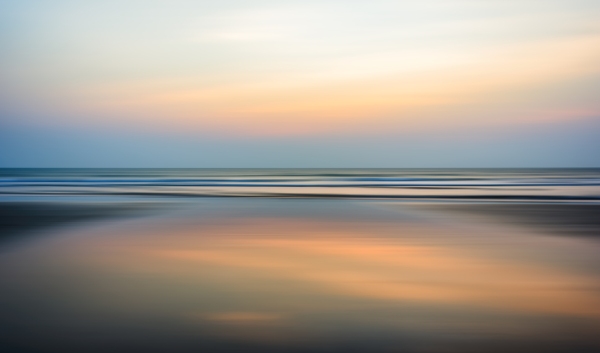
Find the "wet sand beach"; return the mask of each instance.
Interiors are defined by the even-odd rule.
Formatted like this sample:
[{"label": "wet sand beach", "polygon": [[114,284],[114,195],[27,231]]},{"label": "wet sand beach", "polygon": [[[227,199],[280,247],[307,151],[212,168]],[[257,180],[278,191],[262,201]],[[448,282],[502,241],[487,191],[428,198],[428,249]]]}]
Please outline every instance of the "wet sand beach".
[{"label": "wet sand beach", "polygon": [[[359,200],[227,198],[207,198],[182,203],[178,209],[149,217],[107,217],[104,208],[75,211],[69,206],[52,206],[52,212],[37,205],[10,210],[9,217],[41,227],[42,222],[47,225],[76,219],[77,227],[37,228],[36,235],[15,244],[5,244],[0,255],[0,345],[10,352],[98,352],[115,351],[182,352],[211,351],[234,352],[543,352],[591,351],[600,349],[600,264],[597,258],[600,245],[591,238],[542,236],[525,225],[477,217],[471,219],[468,212],[429,210],[413,205],[383,205],[376,201]],[[498,205],[505,213],[509,205]],[[522,205],[513,212],[523,213]]]},{"label": "wet sand beach", "polygon": [[596,237],[600,237],[600,205],[594,203],[590,204],[576,203],[462,203],[453,203],[441,204],[437,203],[414,206],[426,210],[430,210],[448,214],[461,215],[465,217],[484,217],[487,221],[503,224],[514,224],[541,230],[554,235]]},{"label": "wet sand beach", "polygon": [[140,214],[150,211],[154,206],[148,204],[136,203],[104,203],[82,202],[0,202],[0,240],[9,238],[45,228],[49,228],[81,223],[88,221],[116,217],[126,217]]}]

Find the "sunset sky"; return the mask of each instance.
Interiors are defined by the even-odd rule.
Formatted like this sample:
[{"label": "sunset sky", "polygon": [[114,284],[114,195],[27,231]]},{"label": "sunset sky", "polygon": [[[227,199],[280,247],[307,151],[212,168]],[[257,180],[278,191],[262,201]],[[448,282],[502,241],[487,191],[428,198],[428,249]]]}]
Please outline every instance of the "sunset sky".
[{"label": "sunset sky", "polygon": [[7,0],[0,2],[0,167],[600,167],[600,0],[492,0],[346,1],[172,0],[90,1],[76,0]]}]

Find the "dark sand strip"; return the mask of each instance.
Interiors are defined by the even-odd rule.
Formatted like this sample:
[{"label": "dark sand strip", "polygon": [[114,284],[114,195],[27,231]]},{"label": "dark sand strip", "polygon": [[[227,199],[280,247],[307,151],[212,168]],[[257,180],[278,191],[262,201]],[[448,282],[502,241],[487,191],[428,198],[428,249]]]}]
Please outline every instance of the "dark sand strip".
[{"label": "dark sand strip", "polygon": [[600,237],[600,204],[553,204],[549,203],[515,204],[498,204],[473,203],[469,204],[450,204],[418,205],[419,209],[456,213],[485,217],[491,221],[535,227],[554,234],[594,237]]},{"label": "dark sand strip", "polygon": [[150,205],[129,203],[125,204],[109,204],[75,203],[33,202],[0,202],[0,241],[18,234],[47,227],[62,225],[69,223],[86,221],[103,218],[131,216],[152,208]]}]

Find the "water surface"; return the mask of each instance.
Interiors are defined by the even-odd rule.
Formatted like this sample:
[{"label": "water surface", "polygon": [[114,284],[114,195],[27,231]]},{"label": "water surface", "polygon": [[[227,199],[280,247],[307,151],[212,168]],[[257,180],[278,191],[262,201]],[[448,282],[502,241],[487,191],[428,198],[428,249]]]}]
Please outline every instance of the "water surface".
[{"label": "water surface", "polygon": [[[0,343],[10,351],[53,352],[102,352],[113,351],[176,352],[216,351],[273,352],[557,352],[600,350],[600,244],[596,236],[570,234],[568,222],[563,228],[540,227],[494,216],[503,212],[465,212],[465,206],[481,210],[488,206],[544,210],[548,203],[566,210],[575,205],[596,211],[596,171],[553,171],[505,171],[495,174],[490,171],[389,172],[356,170],[349,178],[334,170],[315,176],[305,171],[295,171],[286,179],[277,173],[234,171],[226,178],[246,180],[244,188],[262,190],[242,197],[238,186],[211,185],[210,193],[195,190],[206,186],[179,185],[210,176],[175,172],[176,181],[157,181],[156,170],[152,177],[105,171],[33,171],[26,175],[4,171],[4,204],[41,205],[70,214],[74,208],[144,205],[146,211],[115,218],[104,211],[100,216],[38,227],[0,244]],[[279,183],[358,183],[362,179],[384,178],[384,186],[318,186],[329,190],[323,194],[281,195]],[[399,197],[349,197],[353,193],[374,189],[409,190],[409,176],[428,186],[426,203],[401,193]],[[439,198],[448,186],[456,193],[456,183],[486,198]],[[157,195],[170,188],[185,188],[189,198]],[[494,199],[491,194],[517,195],[517,199]],[[306,190],[311,187],[285,186],[291,190]],[[448,210],[454,206],[464,206],[460,212]],[[226,183],[222,176],[209,183]],[[333,190],[344,197],[331,197]]]}]

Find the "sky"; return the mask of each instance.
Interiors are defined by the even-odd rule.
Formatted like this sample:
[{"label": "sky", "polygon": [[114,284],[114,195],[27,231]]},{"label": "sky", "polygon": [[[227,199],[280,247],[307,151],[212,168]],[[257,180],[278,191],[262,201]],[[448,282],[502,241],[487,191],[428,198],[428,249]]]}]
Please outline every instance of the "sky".
[{"label": "sky", "polygon": [[0,2],[0,167],[271,167],[280,168],[303,167],[600,167],[600,0],[478,0],[360,1],[164,0],[95,1],[75,0],[4,0]]}]

